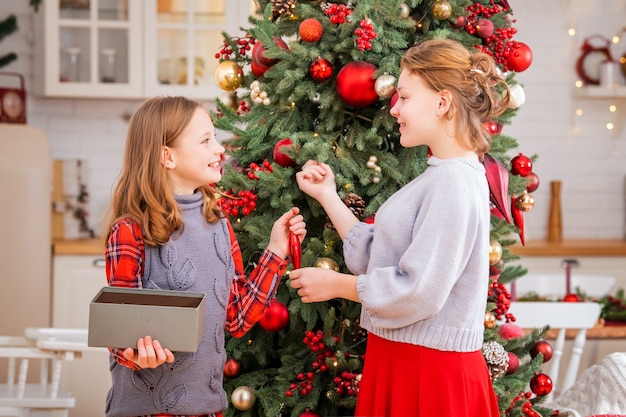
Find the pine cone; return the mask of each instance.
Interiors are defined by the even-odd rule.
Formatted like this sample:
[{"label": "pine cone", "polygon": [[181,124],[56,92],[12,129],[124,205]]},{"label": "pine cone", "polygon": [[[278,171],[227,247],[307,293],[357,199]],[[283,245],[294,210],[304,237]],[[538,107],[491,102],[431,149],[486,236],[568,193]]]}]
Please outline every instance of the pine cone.
[{"label": "pine cone", "polygon": [[291,16],[298,0],[271,0],[272,8],[272,21],[276,21],[280,17],[284,15],[287,16]]},{"label": "pine cone", "polygon": [[366,205],[364,201],[361,197],[354,193],[348,193],[343,200],[344,203],[361,222],[364,218],[365,208]]},{"label": "pine cone", "polygon": [[494,380],[503,375],[506,371],[508,367],[508,354],[502,345],[494,341],[483,344],[482,352],[488,366],[492,380]]}]

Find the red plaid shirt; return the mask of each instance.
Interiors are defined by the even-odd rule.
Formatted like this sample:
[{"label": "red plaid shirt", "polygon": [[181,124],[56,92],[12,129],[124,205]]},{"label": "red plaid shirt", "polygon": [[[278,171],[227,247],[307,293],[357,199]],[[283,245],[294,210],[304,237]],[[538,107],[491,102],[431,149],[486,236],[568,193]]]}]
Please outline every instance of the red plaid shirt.
[{"label": "red plaid shirt", "polygon": [[[235,337],[242,337],[261,318],[277,287],[281,276],[285,273],[288,261],[284,260],[268,250],[264,251],[260,258],[259,262],[247,281],[244,272],[244,266],[240,248],[230,222],[228,226],[231,243],[231,253],[233,257],[235,266],[235,273],[231,285],[229,302],[227,308],[226,330]],[[111,287],[142,288],[143,262],[145,258],[145,249],[141,229],[138,223],[126,218],[119,221],[114,225],[108,240],[105,253],[107,282]],[[132,369],[140,369],[137,365],[124,357],[120,348],[108,348],[117,362]],[[171,415],[163,414],[151,417],[165,417]]]}]

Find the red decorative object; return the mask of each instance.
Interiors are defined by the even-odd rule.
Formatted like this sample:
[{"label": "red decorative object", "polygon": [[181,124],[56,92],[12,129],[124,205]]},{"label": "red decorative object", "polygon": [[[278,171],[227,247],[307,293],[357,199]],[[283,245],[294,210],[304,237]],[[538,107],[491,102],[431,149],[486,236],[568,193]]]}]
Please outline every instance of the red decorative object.
[{"label": "red decorative object", "polygon": [[525,70],[531,65],[533,56],[530,48],[524,43],[515,41],[512,45],[508,57],[508,63],[507,67],[511,70],[518,72],[521,72]]},{"label": "red decorative object", "polygon": [[543,356],[543,363],[547,362],[552,358],[553,352],[552,346],[546,340],[541,340],[534,343],[530,346],[529,352],[533,360],[540,352]]},{"label": "red decorative object", "polygon": [[522,153],[518,153],[520,154],[511,160],[511,173],[525,177],[531,173],[533,167],[532,160],[526,156]]},{"label": "red decorative object", "polygon": [[477,24],[476,27],[476,34],[480,37],[484,39],[488,38],[493,35],[495,27],[492,21],[488,19],[480,19]]},{"label": "red decorative object", "polygon": [[511,224],[511,212],[508,204],[504,202],[508,200],[508,174],[507,169],[502,162],[494,158],[488,154],[484,154],[483,164],[485,167],[487,179],[490,191],[490,197],[493,204],[507,222]]},{"label": "red decorative object", "polygon": [[524,224],[523,211],[519,209],[516,203],[516,198],[511,196],[511,210],[514,224],[518,227],[521,245],[525,245],[525,239]]},{"label": "red decorative object", "polygon": [[[585,39],[581,47],[582,52],[576,62],[576,72],[585,85],[599,85],[600,66],[602,62],[607,61],[613,61],[613,60],[610,50],[611,41],[602,35],[596,34]],[[592,45],[592,41],[599,40],[599,45]]]},{"label": "red decorative object", "polygon": [[330,22],[334,24],[341,24],[345,23],[347,17],[353,12],[353,8],[351,4],[346,5],[342,4],[330,3],[322,2],[321,7],[324,12],[329,18]]},{"label": "red decorative object", "polygon": [[307,409],[298,417],[322,417],[321,415],[317,413],[310,410],[311,409]]},{"label": "red decorative object", "polygon": [[240,361],[235,359],[231,357],[229,357],[226,362],[224,366],[224,376],[228,378],[234,378],[240,375],[242,369],[242,365]]},{"label": "red decorative object", "polygon": [[337,86],[337,92],[344,103],[355,108],[361,108],[370,106],[378,101],[379,97],[375,89],[375,79],[372,77],[377,69],[375,65],[364,61],[356,61],[347,64],[339,71],[336,82]]},{"label": "red decorative object", "polygon": [[301,243],[297,235],[289,231],[289,254],[292,265],[294,269],[299,269],[301,265],[301,261],[302,253]]},{"label": "red decorative object", "polygon": [[299,34],[301,39],[308,42],[316,42],[320,40],[322,36],[323,32],[323,27],[321,22],[315,18],[307,18],[300,23],[299,28]]},{"label": "red decorative object", "polygon": [[262,76],[269,68],[269,67],[263,65],[256,62],[252,61],[250,65],[251,65],[251,70],[252,72],[257,78]]},{"label": "red decorative object", "polygon": [[281,148],[285,147],[292,148],[292,143],[289,138],[285,138],[278,141],[275,145],[273,151],[273,158],[275,162],[279,165],[283,167],[288,167],[295,166],[295,161],[288,156],[282,152]]},{"label": "red decorative object", "polygon": [[458,30],[463,29],[463,27],[467,24],[467,20],[465,16],[458,16],[455,23],[453,24],[452,25],[453,28]]},{"label": "red decorative object", "polygon": [[283,329],[288,325],[289,319],[289,313],[286,305],[277,299],[274,299],[266,310],[263,316],[259,321],[259,325],[264,329],[271,332],[277,332]]},{"label": "red decorative object", "polygon": [[333,68],[331,62],[324,58],[319,57],[309,66],[309,71],[313,79],[317,82],[324,82],[331,78],[333,72]]},{"label": "red decorative object", "polygon": [[360,22],[360,27],[354,30],[354,34],[356,38],[356,42],[359,50],[362,51],[367,50],[371,50],[371,40],[377,38],[377,34],[374,30],[373,23],[368,19],[361,19]]},{"label": "red decorative object", "polygon": [[0,122],[7,123],[26,124],[26,94],[24,78],[22,74],[10,72],[0,72],[0,77],[15,77],[19,79],[19,86],[7,87],[0,87]]},{"label": "red decorative object", "polygon": [[528,182],[527,186],[526,187],[527,192],[531,193],[535,191],[538,187],[540,183],[539,177],[538,177],[536,173],[532,172],[529,173],[529,174],[525,176],[527,178]]},{"label": "red decorative object", "polygon": [[268,49],[261,42],[257,40],[254,45],[252,52],[252,62],[266,67],[270,67],[276,63],[279,59],[273,59],[267,58],[263,55]]},{"label": "red decorative object", "polygon": [[516,372],[519,368],[520,361],[517,355],[511,352],[508,352],[508,355],[509,359],[506,374],[512,374]]},{"label": "red decorative object", "polygon": [[533,393],[539,396],[543,396],[547,395],[552,391],[553,385],[551,378],[547,375],[542,373],[536,373],[531,379],[530,383],[530,387]]},{"label": "red decorative object", "polygon": [[580,297],[577,294],[573,293],[569,293],[565,295],[563,299],[563,302],[580,302],[582,301]]},{"label": "red decorative object", "polygon": [[517,325],[513,323],[504,323],[498,327],[498,335],[505,340],[509,340],[515,338],[520,338],[524,337],[524,331]]}]

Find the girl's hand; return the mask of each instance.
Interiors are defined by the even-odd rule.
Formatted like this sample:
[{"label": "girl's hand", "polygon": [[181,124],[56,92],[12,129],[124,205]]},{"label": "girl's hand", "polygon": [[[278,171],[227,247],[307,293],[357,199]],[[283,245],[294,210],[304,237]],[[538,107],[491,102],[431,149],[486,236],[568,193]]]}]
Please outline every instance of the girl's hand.
[{"label": "girl's hand", "polygon": [[344,274],[329,269],[314,267],[307,267],[294,270],[289,273],[290,285],[292,288],[297,289],[297,293],[305,303],[326,301],[335,298],[343,298],[354,301],[360,301],[356,289],[357,276]]},{"label": "girl's hand", "polygon": [[274,224],[270,236],[270,240],[268,245],[268,249],[285,260],[289,254],[289,232],[293,232],[302,243],[306,235],[306,224],[303,219],[303,216],[299,214],[300,210],[296,206],[283,214]]},{"label": "girl's hand", "polygon": [[301,171],[296,174],[296,178],[299,188],[305,193],[321,203],[326,195],[333,195],[337,194],[334,174],[330,166],[322,162],[313,161],[309,160],[304,164]]},{"label": "girl's hand", "polygon": [[174,360],[174,354],[168,349],[164,349],[158,340],[153,340],[151,336],[146,336],[137,340],[137,349],[130,347],[124,350],[123,354],[126,359],[133,362],[143,369],[150,368],[155,368],[166,362],[171,364]]}]

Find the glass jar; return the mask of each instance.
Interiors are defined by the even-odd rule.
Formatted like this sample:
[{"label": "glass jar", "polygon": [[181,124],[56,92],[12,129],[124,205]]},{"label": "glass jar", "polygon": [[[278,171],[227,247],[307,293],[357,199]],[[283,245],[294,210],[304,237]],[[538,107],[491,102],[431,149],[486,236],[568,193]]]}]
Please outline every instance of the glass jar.
[{"label": "glass jar", "polygon": [[106,83],[116,83],[116,57],[117,51],[112,48],[105,48],[101,50],[101,82]]},{"label": "glass jar", "polygon": [[80,48],[76,47],[62,48],[61,60],[60,82],[76,82],[80,81],[80,56],[81,52]]}]

